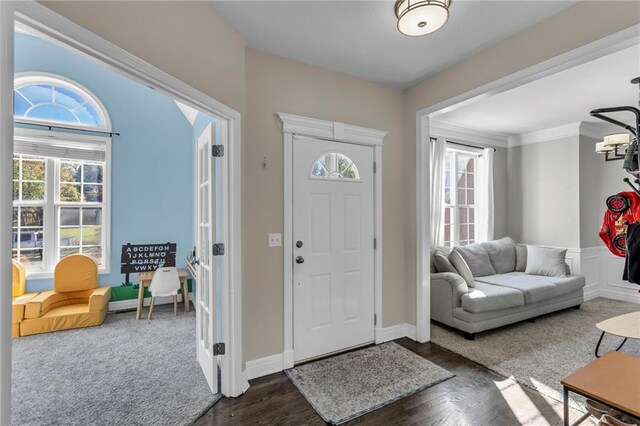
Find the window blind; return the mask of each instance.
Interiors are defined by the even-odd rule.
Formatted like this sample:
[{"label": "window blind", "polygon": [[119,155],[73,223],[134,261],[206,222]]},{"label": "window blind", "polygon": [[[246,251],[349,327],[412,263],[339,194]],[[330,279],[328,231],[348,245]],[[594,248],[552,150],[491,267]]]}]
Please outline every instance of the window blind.
[{"label": "window blind", "polygon": [[99,162],[105,162],[107,149],[106,142],[98,140],[68,141],[62,140],[58,138],[47,138],[16,136],[14,143],[14,152],[18,154],[49,157],[62,159],[77,160]]}]

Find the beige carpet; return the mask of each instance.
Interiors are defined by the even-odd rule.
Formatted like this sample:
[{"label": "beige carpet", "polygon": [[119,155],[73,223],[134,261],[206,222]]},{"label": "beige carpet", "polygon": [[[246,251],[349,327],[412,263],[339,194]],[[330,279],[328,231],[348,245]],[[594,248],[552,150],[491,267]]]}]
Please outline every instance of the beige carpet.
[{"label": "beige carpet", "polygon": [[[432,323],[432,342],[452,351],[458,353],[507,377],[514,377],[517,381],[534,389],[552,398],[562,402],[562,388],[560,380],[594,360],[594,352],[600,333],[595,324],[608,318],[640,310],[640,306],[636,304],[599,298],[584,303],[580,310],[569,309],[537,318],[535,323],[524,322],[477,334],[476,341],[468,341],[464,339],[461,332]],[[613,336],[606,336],[603,341],[600,353],[616,348],[622,340]],[[629,340],[621,350],[640,357],[640,342]],[[572,396],[574,406],[580,409],[584,399],[576,395]]]}]

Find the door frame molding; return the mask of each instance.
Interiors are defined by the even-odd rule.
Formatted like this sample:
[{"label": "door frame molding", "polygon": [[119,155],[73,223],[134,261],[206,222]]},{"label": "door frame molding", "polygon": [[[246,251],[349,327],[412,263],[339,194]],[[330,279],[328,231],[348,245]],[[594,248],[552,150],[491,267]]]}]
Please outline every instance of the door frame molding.
[{"label": "door frame molding", "polygon": [[[228,214],[229,237],[228,244],[229,279],[223,290],[223,336],[227,349],[227,355],[222,356],[221,370],[229,380],[222,380],[222,393],[226,396],[238,396],[247,390],[249,385],[243,372],[242,351],[241,196],[241,119],[240,113],[112,43],[108,41],[35,1],[30,0],[18,2],[0,2],[0,60],[0,103],[3,107],[0,116],[0,152],[9,152],[13,150],[13,117],[11,105],[12,101],[14,73],[13,68],[13,40],[14,22],[30,27],[49,40],[72,49],[77,53],[99,62],[106,67],[198,110],[217,117],[227,124],[229,146],[227,152],[229,159],[228,193],[229,199]],[[10,293],[3,288],[0,292],[0,338],[2,349],[0,353],[0,424],[7,424],[10,414],[11,382],[11,350]],[[12,202],[11,192],[0,186],[0,204],[5,212]],[[10,276],[10,263],[0,260],[1,276],[6,282]],[[1,227],[0,235],[10,232]],[[0,249],[5,249],[11,245],[2,245]],[[3,240],[9,242],[8,237]]]},{"label": "door frame molding", "polygon": [[382,250],[383,246],[382,231],[382,152],[383,142],[388,132],[374,129],[350,125],[339,122],[316,119],[279,112],[277,114],[282,124],[284,151],[283,165],[284,199],[284,223],[283,238],[284,260],[284,336],[283,369],[294,367],[293,320],[293,166],[293,148],[294,136],[303,136],[330,141],[373,147],[376,170],[374,174],[374,237],[378,243],[374,253],[374,313],[376,317],[376,324],[374,328],[375,343],[382,343]]},{"label": "door frame molding", "polygon": [[629,27],[546,60],[427,107],[421,109],[416,112],[416,219],[416,284],[417,342],[424,343],[431,340],[430,323],[430,280],[429,255],[431,246],[430,225],[430,181],[429,168],[430,160],[429,141],[434,126],[430,126],[430,120],[440,115],[458,108],[576,66],[615,52],[636,45],[640,31],[640,23]]}]

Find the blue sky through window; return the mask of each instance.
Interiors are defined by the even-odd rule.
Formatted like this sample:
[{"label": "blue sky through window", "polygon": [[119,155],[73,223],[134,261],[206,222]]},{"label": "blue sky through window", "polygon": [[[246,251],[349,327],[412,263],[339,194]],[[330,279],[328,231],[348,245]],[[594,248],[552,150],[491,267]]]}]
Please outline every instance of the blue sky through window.
[{"label": "blue sky through window", "polygon": [[92,127],[105,128],[104,120],[95,102],[80,91],[76,91],[68,85],[64,86],[53,81],[49,82],[40,82],[22,85],[18,85],[14,92],[14,117],[46,122],[64,123]]}]

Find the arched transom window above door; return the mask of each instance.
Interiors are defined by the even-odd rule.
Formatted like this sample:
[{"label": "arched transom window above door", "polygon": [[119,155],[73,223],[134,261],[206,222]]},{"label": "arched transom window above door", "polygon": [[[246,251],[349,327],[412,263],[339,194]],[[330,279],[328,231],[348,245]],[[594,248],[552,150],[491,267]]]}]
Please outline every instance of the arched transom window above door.
[{"label": "arched transom window above door", "polygon": [[56,123],[86,128],[93,128],[103,130],[110,130],[111,125],[105,109],[100,100],[88,90],[78,84],[61,77],[47,74],[31,74],[25,75],[16,75],[14,89],[14,119],[19,122],[52,124]]},{"label": "arched transom window above door", "polygon": [[361,179],[360,178],[357,167],[351,159],[345,155],[337,152],[331,152],[322,155],[315,160],[312,166],[310,174],[311,178],[320,179],[343,180],[357,181]]}]

